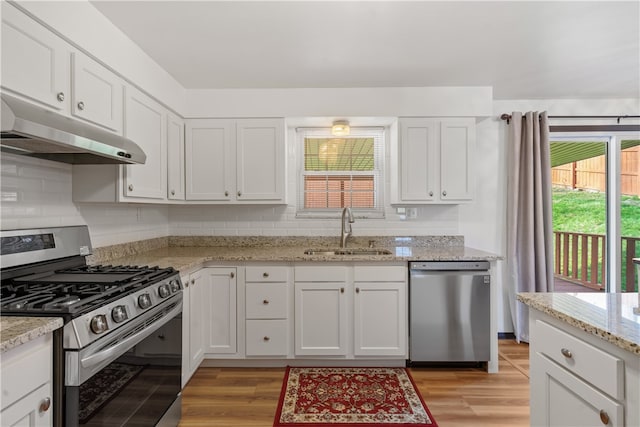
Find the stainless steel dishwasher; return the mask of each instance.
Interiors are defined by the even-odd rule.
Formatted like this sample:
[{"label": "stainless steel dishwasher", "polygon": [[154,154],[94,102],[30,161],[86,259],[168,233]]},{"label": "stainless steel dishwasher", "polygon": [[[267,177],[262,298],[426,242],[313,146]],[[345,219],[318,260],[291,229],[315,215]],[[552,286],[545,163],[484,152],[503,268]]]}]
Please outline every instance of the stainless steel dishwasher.
[{"label": "stainless steel dishwasher", "polygon": [[409,310],[410,326],[409,333],[410,345],[409,354],[411,364],[418,362],[481,362],[490,360],[490,286],[489,261],[425,261],[410,263],[409,300]]}]

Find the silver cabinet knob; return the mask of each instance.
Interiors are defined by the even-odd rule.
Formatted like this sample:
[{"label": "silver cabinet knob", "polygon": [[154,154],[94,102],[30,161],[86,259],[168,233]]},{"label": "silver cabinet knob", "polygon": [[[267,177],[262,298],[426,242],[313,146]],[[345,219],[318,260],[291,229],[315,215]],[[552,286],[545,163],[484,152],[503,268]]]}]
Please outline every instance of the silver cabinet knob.
[{"label": "silver cabinet knob", "polygon": [[561,354],[565,357],[570,359],[571,357],[572,359],[572,353],[569,349],[563,348],[561,350]]},{"label": "silver cabinet knob", "polygon": [[85,106],[84,102],[80,101],[77,105],[78,110],[82,111],[83,109],[84,111]]},{"label": "silver cabinet knob", "polygon": [[442,195],[445,196],[447,196],[447,192],[446,191],[442,191]]},{"label": "silver cabinet knob", "polygon": [[39,411],[42,413],[48,411],[51,405],[51,399],[50,397],[46,397],[46,398],[42,400],[39,406]]},{"label": "silver cabinet knob", "polygon": [[242,194],[242,192],[240,191],[237,192],[238,197],[240,197]]},{"label": "silver cabinet knob", "polygon": [[265,299],[264,301],[263,299],[263,305],[267,305],[269,304],[269,300]]},{"label": "silver cabinet knob", "polygon": [[263,339],[263,341],[267,342],[270,341],[270,337],[266,336],[264,336]]},{"label": "silver cabinet knob", "polygon": [[224,192],[225,197],[229,196],[229,192],[227,191]]},{"label": "silver cabinet knob", "polygon": [[129,184],[128,186],[128,190],[131,191],[133,191],[134,187],[132,184]]},{"label": "silver cabinet knob", "polygon": [[65,98],[65,96],[63,92],[59,92],[56,97],[59,102],[63,102]]},{"label": "silver cabinet knob", "polygon": [[430,197],[433,197],[433,193],[434,195],[433,191],[430,191],[429,194]]},{"label": "silver cabinet knob", "polygon": [[175,195],[175,190],[171,190],[170,193],[172,196]]}]

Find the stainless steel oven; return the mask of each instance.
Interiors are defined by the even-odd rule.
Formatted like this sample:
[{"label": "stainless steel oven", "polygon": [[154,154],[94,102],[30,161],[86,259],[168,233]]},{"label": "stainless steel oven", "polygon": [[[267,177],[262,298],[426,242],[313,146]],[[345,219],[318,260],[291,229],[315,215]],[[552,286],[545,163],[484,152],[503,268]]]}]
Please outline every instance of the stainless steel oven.
[{"label": "stainless steel oven", "polygon": [[50,229],[2,231],[2,277],[0,311],[2,315],[31,316],[55,316],[64,318],[64,327],[54,333],[54,423],[57,427],[96,426],[176,426],[180,418],[182,343],[182,286],[178,272],[172,269],[144,266],[87,266],[84,258],[91,250],[87,227],[62,227]]}]

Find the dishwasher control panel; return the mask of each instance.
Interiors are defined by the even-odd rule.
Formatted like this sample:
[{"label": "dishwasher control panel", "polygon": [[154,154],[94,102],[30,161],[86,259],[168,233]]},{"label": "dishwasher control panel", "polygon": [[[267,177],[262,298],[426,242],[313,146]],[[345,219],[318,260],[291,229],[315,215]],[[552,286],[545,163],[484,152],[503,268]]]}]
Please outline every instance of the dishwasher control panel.
[{"label": "dishwasher control panel", "polygon": [[490,263],[487,261],[417,261],[415,262],[410,262],[409,267],[412,270],[435,271],[488,271],[490,267]]}]

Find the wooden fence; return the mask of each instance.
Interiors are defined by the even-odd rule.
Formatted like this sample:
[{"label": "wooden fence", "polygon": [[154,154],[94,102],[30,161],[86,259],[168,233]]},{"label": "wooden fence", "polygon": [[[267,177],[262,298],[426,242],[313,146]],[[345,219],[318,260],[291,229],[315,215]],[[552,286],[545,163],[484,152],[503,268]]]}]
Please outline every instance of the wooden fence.
[{"label": "wooden fence", "polygon": [[[561,186],[566,188],[590,190],[605,191],[606,187],[606,164],[605,155],[570,163],[552,168],[552,184],[555,186]],[[635,195],[640,196],[640,146],[636,146],[631,148],[621,151],[621,194],[626,195]]]},{"label": "wooden fence", "polygon": [[[603,290],[606,282],[606,241],[604,235],[568,232],[554,232],[554,275],[559,278],[580,284],[593,289]],[[640,237],[622,237],[622,292],[638,292],[638,288],[635,283],[635,271],[632,259],[640,255],[635,254],[640,251]]]}]

